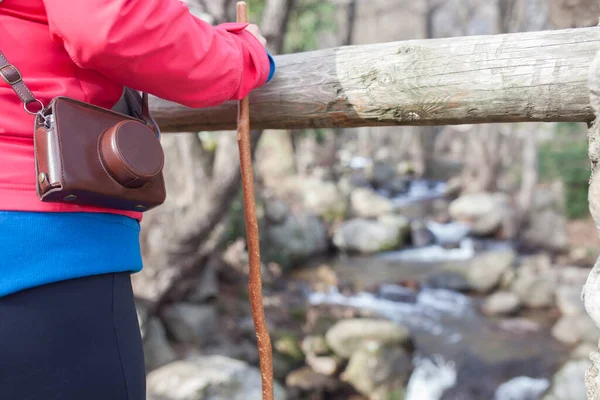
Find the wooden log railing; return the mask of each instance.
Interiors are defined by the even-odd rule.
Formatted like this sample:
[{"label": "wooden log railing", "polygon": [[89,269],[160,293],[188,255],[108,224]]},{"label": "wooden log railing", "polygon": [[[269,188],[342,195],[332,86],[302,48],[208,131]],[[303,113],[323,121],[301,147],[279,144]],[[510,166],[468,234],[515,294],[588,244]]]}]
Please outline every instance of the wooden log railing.
[{"label": "wooden log railing", "polygon": [[[588,88],[588,72],[594,56],[600,47],[600,27],[481,36],[473,36],[406,41],[367,45],[348,46],[276,57],[277,69],[274,80],[250,94],[251,126],[256,129],[314,128],[395,125],[436,125],[497,122],[562,121],[588,122],[594,119]],[[151,102],[152,112],[164,132],[177,132],[211,130],[232,130],[236,128],[237,102],[229,102],[217,107],[193,109],[152,97]]]}]

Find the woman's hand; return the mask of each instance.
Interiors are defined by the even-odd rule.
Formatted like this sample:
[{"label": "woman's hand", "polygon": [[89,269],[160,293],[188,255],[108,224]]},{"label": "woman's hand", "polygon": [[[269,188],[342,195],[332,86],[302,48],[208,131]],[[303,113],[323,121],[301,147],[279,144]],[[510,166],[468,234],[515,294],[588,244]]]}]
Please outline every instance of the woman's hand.
[{"label": "woman's hand", "polygon": [[267,42],[265,38],[262,35],[258,26],[254,24],[249,24],[245,29],[259,40],[261,44],[265,47],[266,47]]}]

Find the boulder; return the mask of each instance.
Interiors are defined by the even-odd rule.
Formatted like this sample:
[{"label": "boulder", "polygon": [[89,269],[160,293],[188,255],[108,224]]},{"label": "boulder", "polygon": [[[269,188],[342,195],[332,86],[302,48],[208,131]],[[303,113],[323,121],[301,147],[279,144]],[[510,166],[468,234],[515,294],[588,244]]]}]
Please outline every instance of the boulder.
[{"label": "boulder", "polygon": [[482,305],[482,312],[487,315],[493,316],[500,315],[509,315],[517,312],[521,305],[521,301],[517,295],[511,292],[505,291],[500,291],[495,293],[494,293],[486,298]]},{"label": "boulder", "polygon": [[219,293],[218,285],[217,272],[215,266],[207,263],[202,270],[198,283],[186,299],[188,301],[194,303],[205,303],[217,298]]},{"label": "boulder", "polygon": [[584,304],[581,298],[581,287],[567,286],[560,286],[556,291],[556,302],[559,309],[563,315],[571,316],[585,314],[585,309]]},{"label": "boulder", "polygon": [[365,188],[355,188],[350,195],[350,202],[352,214],[357,217],[368,218],[377,217],[382,215],[391,213],[393,210],[393,204],[391,200],[378,194],[371,189]]},{"label": "boulder", "polygon": [[282,200],[275,198],[270,199],[265,199],[264,204],[265,217],[270,223],[275,224],[279,224],[284,222],[286,218],[290,211],[286,204]]},{"label": "boulder", "polygon": [[330,181],[324,181],[314,178],[305,178],[300,181],[299,186],[305,210],[309,213],[321,217],[327,221],[333,221],[342,218],[346,211],[346,199],[342,192],[334,182]]},{"label": "boulder", "polygon": [[465,276],[465,273],[460,271],[444,270],[437,272],[435,272],[427,278],[427,282],[428,286],[438,289],[443,289],[455,291],[464,292],[469,291],[471,287]]},{"label": "boulder", "polygon": [[552,334],[557,340],[570,345],[574,345],[583,342],[596,342],[600,336],[600,329],[597,328],[593,320],[586,314],[580,314],[582,315],[568,316],[564,316],[560,318],[552,328]]},{"label": "boulder", "polygon": [[455,220],[467,223],[471,226],[473,233],[482,236],[488,236],[494,234],[506,225],[508,227],[513,212],[510,203],[510,198],[505,193],[484,193],[476,193],[466,194],[458,198],[451,203],[449,207],[450,216]]},{"label": "boulder", "polygon": [[[261,375],[258,369],[249,365],[245,362],[226,357],[216,355],[214,356],[193,356],[187,359],[171,363],[149,373],[147,377],[148,395],[169,400],[250,400],[262,398]],[[275,400],[282,400],[286,398],[285,392],[279,384],[275,382]]]},{"label": "boulder", "polygon": [[563,212],[563,203],[561,191],[557,188],[538,188],[535,193],[532,208],[528,214],[522,231],[520,236],[523,248],[531,250],[537,250],[541,249],[554,252],[565,252],[569,246],[569,241],[566,228],[567,222]]},{"label": "boulder", "polygon": [[330,352],[325,337],[318,335],[313,335],[307,336],[301,341],[301,348],[305,355],[315,355],[319,356],[324,355],[328,355]]},{"label": "boulder", "polygon": [[345,359],[350,358],[355,351],[359,348],[364,341],[370,341],[383,344],[406,345],[410,340],[410,333],[408,329],[391,321],[367,318],[354,318],[339,321],[326,332],[326,339],[329,347],[333,350],[335,354]]},{"label": "boulder", "polygon": [[289,214],[282,224],[272,225],[267,228],[265,236],[266,243],[263,247],[268,258],[279,262],[285,266],[290,266],[305,261],[310,257],[324,253],[328,247],[328,242],[326,229],[322,221],[315,216],[302,212],[294,214]]},{"label": "boulder", "polygon": [[202,305],[187,303],[176,303],[165,308],[161,316],[165,324],[167,330],[177,341],[194,343],[198,345],[204,345],[213,337],[216,332],[218,318],[217,311],[214,305]]},{"label": "boulder", "polygon": [[332,376],[336,374],[342,362],[341,358],[334,356],[320,356],[308,355],[306,358],[306,363],[317,373],[328,376]]},{"label": "boulder", "polygon": [[409,227],[408,219],[398,216],[393,217],[383,218],[379,220],[353,219],[340,224],[334,231],[333,242],[339,249],[350,252],[357,252],[366,254],[392,250],[397,249],[403,246],[408,235]]},{"label": "boulder", "polygon": [[542,276],[536,276],[525,273],[519,273],[512,284],[511,289],[521,300],[524,306],[530,308],[547,308],[553,306],[555,301],[555,293],[556,287],[555,283],[551,280]]},{"label": "boulder", "polygon": [[490,251],[479,254],[470,260],[466,278],[472,288],[479,292],[488,292],[497,286],[500,282],[505,272],[512,268],[516,258],[516,253],[511,250],[498,250],[496,251]]},{"label": "boulder", "polygon": [[177,356],[167,339],[164,327],[158,317],[151,317],[148,321],[147,328],[147,332],[143,342],[145,365],[147,373],[151,371],[176,360]]},{"label": "boulder", "polygon": [[145,338],[148,323],[149,315],[149,311],[147,305],[142,300],[135,298],[135,305],[138,322],[142,338]]},{"label": "boulder", "polygon": [[[328,391],[332,391],[340,386],[337,380],[329,376],[321,374],[313,370],[309,367],[305,366],[290,372],[287,376],[285,382],[287,387],[298,389],[308,392],[321,391],[327,390]],[[259,397],[255,398],[258,400]]]},{"label": "boulder", "polygon": [[360,393],[373,400],[383,400],[399,398],[399,393],[404,393],[404,389],[409,379],[412,368],[412,359],[405,349],[397,345],[389,344],[383,344],[377,341],[368,341],[362,343],[358,349],[351,356],[347,366],[341,376],[342,380],[350,384]]},{"label": "boulder", "polygon": [[591,364],[589,360],[570,360],[554,375],[549,393],[542,398],[544,400],[583,400],[587,398],[586,389],[584,383],[584,378],[586,374],[586,371]]},{"label": "boulder", "polygon": [[422,220],[415,220],[410,223],[411,235],[411,242],[412,246],[418,247],[422,247],[434,244],[435,240],[435,236],[432,231],[428,228],[426,223]]},{"label": "boulder", "polygon": [[376,187],[381,187],[392,181],[395,177],[397,172],[393,165],[380,161],[375,161],[369,169],[368,167],[368,177],[372,184]]}]

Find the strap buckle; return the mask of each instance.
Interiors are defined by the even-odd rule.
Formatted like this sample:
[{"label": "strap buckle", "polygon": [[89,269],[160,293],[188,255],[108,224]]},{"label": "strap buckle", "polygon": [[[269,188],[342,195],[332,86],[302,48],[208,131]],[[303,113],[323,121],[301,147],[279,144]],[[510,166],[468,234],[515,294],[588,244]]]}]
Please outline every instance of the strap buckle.
[{"label": "strap buckle", "polygon": [[[22,77],[20,72],[16,67],[11,64],[7,64],[1,67],[0,68],[0,74],[6,83],[7,83],[12,86],[16,85],[22,81]],[[9,72],[4,72],[5,69],[11,69],[11,71]]]}]

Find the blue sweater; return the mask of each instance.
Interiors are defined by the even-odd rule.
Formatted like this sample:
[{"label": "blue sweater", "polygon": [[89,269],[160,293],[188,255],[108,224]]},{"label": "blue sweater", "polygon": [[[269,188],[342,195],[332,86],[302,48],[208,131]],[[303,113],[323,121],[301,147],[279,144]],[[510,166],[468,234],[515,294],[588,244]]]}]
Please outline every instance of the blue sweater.
[{"label": "blue sweater", "polygon": [[[138,272],[143,268],[139,242],[140,226],[137,220],[123,216],[105,213],[52,213],[30,212],[0,211],[0,297],[26,289],[63,280],[106,273],[131,271]],[[269,53],[270,73],[267,82],[271,80],[275,71],[275,62]]]},{"label": "blue sweater", "polygon": [[94,213],[51,213],[0,211],[0,297],[25,289],[62,280],[104,273],[128,271],[136,272],[142,270],[142,261],[139,243],[140,225],[137,220],[122,215]]}]

